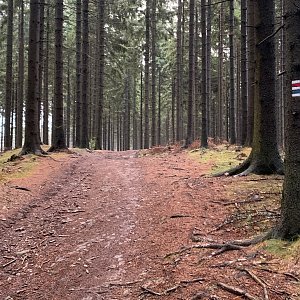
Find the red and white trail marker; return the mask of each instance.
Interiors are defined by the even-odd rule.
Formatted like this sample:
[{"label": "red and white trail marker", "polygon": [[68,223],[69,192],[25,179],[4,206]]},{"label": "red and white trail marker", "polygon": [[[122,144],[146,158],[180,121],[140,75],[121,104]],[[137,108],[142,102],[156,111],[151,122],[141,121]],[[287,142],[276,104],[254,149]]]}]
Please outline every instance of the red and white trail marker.
[{"label": "red and white trail marker", "polygon": [[292,82],[292,97],[300,97],[300,80],[295,80],[293,81]]}]

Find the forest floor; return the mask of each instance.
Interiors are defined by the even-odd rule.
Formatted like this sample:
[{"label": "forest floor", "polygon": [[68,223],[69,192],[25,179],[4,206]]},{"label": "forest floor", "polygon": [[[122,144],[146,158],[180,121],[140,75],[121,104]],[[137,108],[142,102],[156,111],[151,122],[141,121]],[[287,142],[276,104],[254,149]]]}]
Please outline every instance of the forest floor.
[{"label": "forest floor", "polygon": [[[111,152],[107,151],[77,151],[72,154],[56,154],[46,157],[27,157],[20,161],[3,163],[0,175],[0,299],[29,299],[85,300],[100,299],[111,300],[160,299],[164,300],[187,299],[260,299],[264,300],[291,299],[300,299],[300,243],[269,241],[252,246],[229,251],[225,249],[211,249],[212,244],[252,237],[273,226],[278,218],[282,177],[274,176],[225,177],[217,178],[209,176],[220,161],[224,149],[185,151],[175,149],[156,148],[146,151]],[[246,156],[239,148],[228,149],[237,161]]]}]

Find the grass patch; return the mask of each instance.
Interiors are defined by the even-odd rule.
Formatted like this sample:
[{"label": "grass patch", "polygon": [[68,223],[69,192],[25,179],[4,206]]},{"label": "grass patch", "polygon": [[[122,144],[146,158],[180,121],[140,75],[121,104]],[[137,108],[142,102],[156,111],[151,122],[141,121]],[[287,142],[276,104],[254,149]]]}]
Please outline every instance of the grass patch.
[{"label": "grass patch", "polygon": [[[0,182],[2,182],[11,179],[23,178],[29,176],[38,164],[40,159],[44,159],[44,157],[37,156],[32,154],[25,155],[20,158],[13,161],[8,161],[12,155],[18,155],[21,151],[21,149],[16,149],[2,153],[1,152],[0,159]],[[64,153],[51,153],[51,157],[56,160],[62,158],[68,154]],[[42,147],[45,151],[49,149],[49,145],[43,145]],[[50,158],[45,158],[48,159]]]},{"label": "grass patch", "polygon": [[298,240],[294,242],[289,242],[280,240],[276,240],[272,239],[264,242],[262,248],[266,251],[277,257],[279,257],[283,259],[290,260],[292,259],[299,260],[300,254],[300,240]]},{"label": "grass patch", "polygon": [[211,170],[210,175],[225,171],[238,165],[244,161],[248,156],[250,154],[251,148],[242,148],[234,146],[219,145],[212,148],[206,149],[198,149],[190,151],[189,154],[191,157],[200,163],[209,165]]},{"label": "grass patch", "polygon": [[0,156],[0,181],[5,181],[10,179],[27,177],[27,175],[31,173],[31,172],[37,164],[38,157],[34,155],[27,155],[23,157],[14,161],[10,162],[7,160],[13,155],[17,155],[20,153],[21,149],[13,149],[15,150],[8,151],[4,153]]}]

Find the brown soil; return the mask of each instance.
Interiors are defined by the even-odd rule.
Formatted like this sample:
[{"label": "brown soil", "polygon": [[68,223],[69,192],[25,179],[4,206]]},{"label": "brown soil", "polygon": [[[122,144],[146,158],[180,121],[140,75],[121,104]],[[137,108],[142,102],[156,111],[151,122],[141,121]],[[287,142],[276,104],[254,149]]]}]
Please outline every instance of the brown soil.
[{"label": "brown soil", "polygon": [[[231,201],[226,191],[226,186],[240,179],[230,178],[211,178],[203,176],[207,171],[208,165],[203,166],[189,158],[185,152],[175,153],[165,153],[140,157],[136,151],[118,152],[97,151],[61,156],[57,159],[41,158],[35,171],[27,178],[10,180],[0,185],[0,299],[83,299],[87,300],[98,299],[113,300],[130,299],[247,299],[247,295],[243,297],[224,290],[217,283],[223,283],[245,291],[257,299],[267,299],[263,291],[264,284],[270,300],[285,299],[300,299],[298,277],[299,261],[287,264],[263,251],[259,245],[239,250],[226,252],[213,256],[219,250],[188,248],[202,243],[192,241],[192,236],[203,242],[219,242],[245,238],[257,233],[246,226],[223,222],[233,213],[234,206],[222,204]],[[263,284],[258,283],[243,268],[258,277]]]}]

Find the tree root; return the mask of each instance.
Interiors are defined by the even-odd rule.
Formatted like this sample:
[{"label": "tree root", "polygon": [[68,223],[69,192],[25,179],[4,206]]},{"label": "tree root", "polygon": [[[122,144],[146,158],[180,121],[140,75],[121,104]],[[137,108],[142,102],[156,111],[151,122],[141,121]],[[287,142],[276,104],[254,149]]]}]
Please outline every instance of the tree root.
[{"label": "tree root", "polygon": [[264,300],[269,300],[269,299],[268,293],[267,286],[263,281],[250,271],[247,269],[242,268],[238,268],[238,270],[239,270],[246,273],[256,282],[260,285],[262,286],[264,295]]},{"label": "tree root", "polygon": [[65,152],[69,154],[73,154],[72,150],[71,152],[67,147],[61,147],[63,148],[56,146],[51,146],[48,150],[48,152]]},{"label": "tree root", "polygon": [[195,283],[198,283],[204,281],[204,279],[202,278],[195,278],[197,279],[187,280],[180,281],[180,283],[170,288],[169,288],[162,292],[158,292],[147,287],[142,286],[141,289],[142,289],[142,293],[147,293],[156,296],[162,296],[170,294],[172,292],[176,291],[176,290],[184,285]]},{"label": "tree root", "polygon": [[272,237],[272,231],[266,233],[256,237],[252,239],[244,240],[236,240],[220,243],[207,243],[194,245],[186,247],[183,248],[177,251],[166,254],[164,258],[167,258],[174,255],[178,255],[191,250],[196,249],[214,249],[218,250],[219,248],[219,251],[213,252],[211,256],[216,256],[227,251],[237,250],[241,250],[245,247],[246,247],[257,244],[266,240]]},{"label": "tree root", "polygon": [[226,171],[220,172],[213,175],[213,177],[228,176],[246,176],[250,174],[265,175],[269,175],[273,174],[284,175],[283,167],[283,163],[280,158],[276,159],[275,157],[274,160],[269,162],[265,162],[264,160],[260,160],[260,158],[253,157],[252,152],[250,155],[244,162],[237,166]]}]

